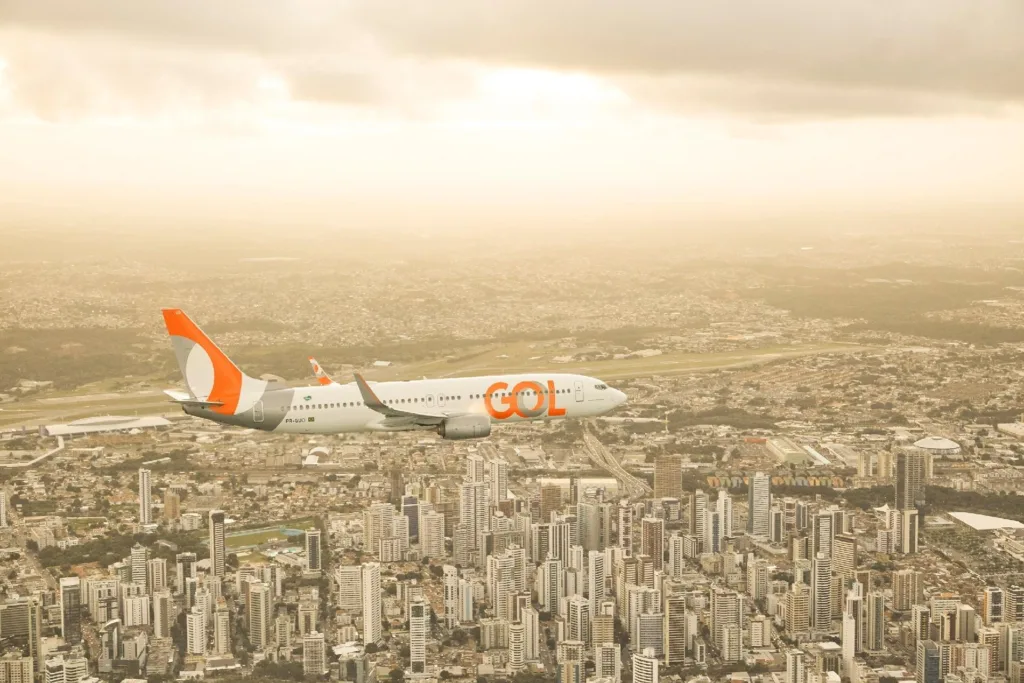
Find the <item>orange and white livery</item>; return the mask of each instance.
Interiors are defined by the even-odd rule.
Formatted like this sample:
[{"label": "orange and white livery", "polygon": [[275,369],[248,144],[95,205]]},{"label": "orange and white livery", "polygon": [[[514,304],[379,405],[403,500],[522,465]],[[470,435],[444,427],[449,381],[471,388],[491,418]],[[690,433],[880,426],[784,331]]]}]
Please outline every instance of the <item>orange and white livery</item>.
[{"label": "orange and white livery", "polygon": [[316,359],[310,356],[309,359],[313,373],[319,385],[328,385],[335,383],[322,367]]},{"label": "orange and white livery", "polygon": [[591,417],[605,414],[626,401],[625,394],[590,376],[560,373],[536,373],[371,383],[356,374],[353,382],[342,384],[333,381],[313,358],[309,358],[318,384],[310,387],[291,387],[246,376],[181,310],[165,308],[163,315],[188,391],[165,391],[188,414],[222,423],[276,432],[324,434],[369,431],[433,430],[448,440],[487,437],[495,424],[535,420]]}]

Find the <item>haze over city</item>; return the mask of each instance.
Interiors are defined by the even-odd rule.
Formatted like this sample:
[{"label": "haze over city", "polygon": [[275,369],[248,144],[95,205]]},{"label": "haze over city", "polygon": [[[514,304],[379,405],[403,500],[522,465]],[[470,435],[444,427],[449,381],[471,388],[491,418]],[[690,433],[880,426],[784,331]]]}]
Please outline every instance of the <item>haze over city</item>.
[{"label": "haze over city", "polygon": [[0,683],[326,680],[376,683],[1022,683],[1024,669],[1024,170],[1024,3],[1014,0],[593,1],[189,0],[0,0]]}]

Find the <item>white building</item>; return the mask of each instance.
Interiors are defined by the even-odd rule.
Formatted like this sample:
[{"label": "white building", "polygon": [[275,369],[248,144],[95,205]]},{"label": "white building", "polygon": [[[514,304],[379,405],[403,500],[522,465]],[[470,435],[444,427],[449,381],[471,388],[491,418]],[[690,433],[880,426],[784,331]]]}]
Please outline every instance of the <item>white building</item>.
[{"label": "white building", "polygon": [[303,671],[306,676],[320,676],[327,672],[326,651],[326,645],[323,633],[313,632],[304,636],[303,641]]},{"label": "white building", "polygon": [[362,601],[363,623],[363,645],[379,642],[382,637],[382,626],[380,564],[376,563],[367,563],[362,565]]},{"label": "white building", "polygon": [[649,649],[640,654],[633,654],[632,659],[633,677],[632,679],[633,683],[658,683],[659,679],[659,662],[653,650]]},{"label": "white building", "polygon": [[207,651],[206,615],[195,608],[186,616],[187,636],[187,650],[189,654],[198,655],[205,655]]},{"label": "white building", "polygon": [[140,525],[152,524],[151,473],[149,469],[140,468],[138,473],[139,485],[139,521]]},{"label": "white building", "polygon": [[409,612],[410,653],[411,669],[414,674],[423,674],[426,670],[426,645],[430,624],[430,608],[423,598],[418,598],[410,604]]}]

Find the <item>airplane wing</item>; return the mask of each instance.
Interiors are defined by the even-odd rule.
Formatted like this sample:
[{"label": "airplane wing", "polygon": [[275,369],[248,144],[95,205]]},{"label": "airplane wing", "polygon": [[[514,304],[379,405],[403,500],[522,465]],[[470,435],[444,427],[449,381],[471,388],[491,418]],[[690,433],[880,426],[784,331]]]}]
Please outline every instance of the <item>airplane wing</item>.
[{"label": "airplane wing", "polygon": [[329,385],[334,383],[331,377],[325,372],[320,364],[311,355],[309,359],[313,372],[317,380],[320,385]]},{"label": "airplane wing", "polygon": [[361,375],[356,372],[355,380],[360,392],[365,406],[387,417],[389,425],[396,426],[400,424],[433,425],[439,424],[452,415],[440,413],[429,413],[408,411],[395,408],[385,403],[379,399]]}]

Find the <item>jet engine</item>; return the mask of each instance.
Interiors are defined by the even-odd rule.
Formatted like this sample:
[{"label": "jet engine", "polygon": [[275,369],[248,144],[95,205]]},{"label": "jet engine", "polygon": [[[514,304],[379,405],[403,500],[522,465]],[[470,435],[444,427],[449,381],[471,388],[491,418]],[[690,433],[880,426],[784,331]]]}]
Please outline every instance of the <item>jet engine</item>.
[{"label": "jet engine", "polygon": [[442,422],[438,427],[438,433],[442,438],[452,440],[461,440],[488,437],[491,432],[491,422],[487,416],[479,415],[469,415],[449,418]]}]

